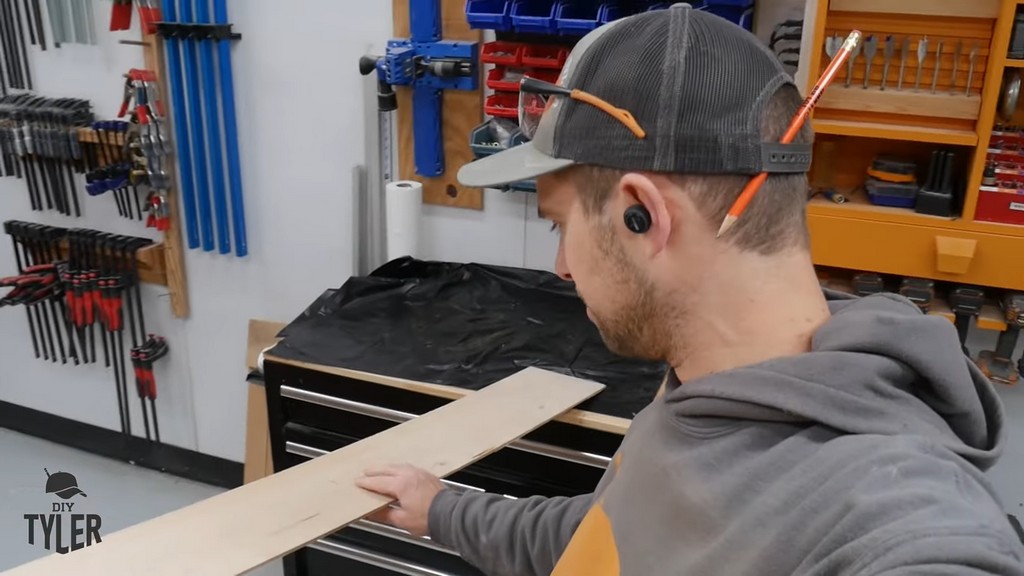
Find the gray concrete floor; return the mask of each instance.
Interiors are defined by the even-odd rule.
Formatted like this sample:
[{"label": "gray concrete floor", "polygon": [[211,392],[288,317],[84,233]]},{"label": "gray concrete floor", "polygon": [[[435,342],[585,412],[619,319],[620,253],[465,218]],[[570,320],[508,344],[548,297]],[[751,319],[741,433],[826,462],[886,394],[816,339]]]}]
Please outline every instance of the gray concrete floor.
[{"label": "gray concrete floor", "polygon": [[[100,537],[215,495],[224,490],[219,488],[97,456],[71,448],[0,428],[0,550],[0,572],[51,553],[44,548],[43,528],[35,521],[35,545],[28,544],[28,522],[24,515],[34,513],[50,513],[53,501],[73,503],[73,513],[97,514],[100,519]],[[73,474],[85,496],[77,495],[65,501],[45,492],[47,476],[44,468],[51,474],[61,471]],[[278,560],[249,572],[253,576],[280,576],[282,571]],[[70,526],[62,526],[62,532],[70,534]]]}]

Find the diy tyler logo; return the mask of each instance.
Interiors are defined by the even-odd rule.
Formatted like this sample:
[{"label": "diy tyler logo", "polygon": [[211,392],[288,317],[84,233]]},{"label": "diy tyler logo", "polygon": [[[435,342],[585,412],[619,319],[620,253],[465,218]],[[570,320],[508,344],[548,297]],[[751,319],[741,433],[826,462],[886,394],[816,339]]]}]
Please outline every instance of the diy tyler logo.
[{"label": "diy tyler logo", "polygon": [[[28,544],[37,545],[41,542],[44,548],[63,554],[101,542],[100,531],[101,519],[98,514],[72,513],[76,502],[69,501],[75,497],[86,498],[87,494],[80,489],[76,477],[68,472],[59,471],[51,475],[45,468],[47,476],[45,490],[46,494],[52,494],[64,500],[52,502],[51,512],[40,514],[24,514],[28,524]],[[43,537],[37,539],[37,533]]]}]

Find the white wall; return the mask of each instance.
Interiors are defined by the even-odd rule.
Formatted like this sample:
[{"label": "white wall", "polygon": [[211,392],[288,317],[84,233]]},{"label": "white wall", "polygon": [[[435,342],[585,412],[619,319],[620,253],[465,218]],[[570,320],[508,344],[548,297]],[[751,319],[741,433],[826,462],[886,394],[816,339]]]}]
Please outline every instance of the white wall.
[{"label": "white wall", "polygon": [[[289,321],[326,288],[339,286],[352,272],[352,168],[366,162],[365,130],[375,131],[375,110],[365,108],[362,86],[370,80],[358,75],[356,62],[363,53],[380,53],[391,32],[390,2],[363,2],[357,17],[343,3],[326,0],[295,2],[229,2],[230,16],[242,38],[233,54],[250,254],[245,260],[190,250],[185,257],[192,311],[187,321],[172,318],[164,289],[146,286],[147,329],[168,337],[172,353],[157,369],[161,431],[165,442],[237,461],[243,460],[245,411],[244,360],[247,320],[254,317]],[[553,269],[557,238],[537,216],[534,195],[487,191],[483,211],[424,206],[421,258]],[[0,399],[113,429],[119,428],[112,376],[103,368],[55,365],[33,358],[24,311],[0,308]],[[110,117],[118,109],[123,71],[143,64],[139,48],[116,43],[119,38],[137,39],[137,27],[125,33],[99,32],[101,44],[32,52],[33,70],[40,95],[89,97],[100,116]],[[80,219],[30,211],[24,182],[0,178],[0,220],[19,219],[156,237],[138,224],[118,219],[110,198],[84,199],[86,216]],[[1024,391],[999,387],[1006,401],[1012,442],[1005,459],[991,474],[1013,510],[1024,504],[1024,489],[1016,481],[1024,464],[1024,427],[1015,415],[1024,411]],[[8,239],[0,238],[0,276],[15,270]],[[975,332],[970,345],[992,349],[995,334]],[[99,26],[108,20],[109,3],[95,2]],[[133,422],[137,427],[141,417],[133,400]]]},{"label": "white wall", "polygon": [[[172,352],[157,368],[161,436],[165,442],[237,461],[243,460],[245,411],[244,362],[247,320],[254,317],[289,321],[326,288],[340,286],[353,271],[352,218],[352,170],[365,162],[365,130],[376,133],[376,111],[365,109],[362,86],[373,81],[358,74],[357,59],[364,53],[381,53],[391,33],[390,2],[364,2],[356,19],[342,3],[320,0],[291,3],[229,1],[229,16],[243,37],[235,46],[233,55],[250,255],[244,259],[192,250],[185,253],[191,313],[186,321],[171,317],[165,288],[144,286],[147,330],[166,336]],[[487,191],[484,211],[425,206],[422,257],[551,268],[555,237],[536,217],[536,204],[528,194]],[[33,358],[25,312],[18,308],[0,309],[0,399],[112,429],[120,428],[112,372],[99,366],[57,365]],[[30,51],[39,95],[85,97],[92,101],[98,117],[111,119],[119,107],[124,71],[143,66],[141,48],[116,42],[139,37],[137,13],[131,31],[112,33],[101,28],[109,19],[109,2],[94,2],[99,46],[66,45],[59,50]],[[0,220],[19,219],[69,227],[84,227],[157,238],[157,234],[138,223],[118,219],[111,197],[83,197],[83,219],[31,211],[24,180],[0,178]],[[0,238],[0,276],[15,271],[8,239]],[[141,415],[133,398],[132,423],[141,436]]]}]

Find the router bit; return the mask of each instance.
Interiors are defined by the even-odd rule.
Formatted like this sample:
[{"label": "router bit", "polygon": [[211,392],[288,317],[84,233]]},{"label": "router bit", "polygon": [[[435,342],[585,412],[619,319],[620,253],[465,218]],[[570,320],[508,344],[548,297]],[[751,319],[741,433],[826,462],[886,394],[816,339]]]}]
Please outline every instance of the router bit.
[{"label": "router bit", "polygon": [[974,43],[969,58],[969,69],[968,80],[966,90],[966,95],[969,96],[971,95],[971,90],[975,65],[975,60],[979,49],[978,44]]},{"label": "router bit", "polygon": [[876,54],[878,41],[874,35],[869,35],[865,43],[864,50],[866,61],[863,88],[868,88],[870,80],[870,73],[873,60]]},{"label": "router bit", "polygon": [[905,67],[910,48],[910,37],[904,37],[901,48],[900,63],[900,67],[897,90],[902,91],[904,77]]},{"label": "router bit", "polygon": [[861,52],[863,42],[858,42],[850,55],[848,62],[847,79],[846,77],[845,86],[848,87],[851,85],[855,63]]},{"label": "router bit", "polygon": [[915,91],[919,91],[921,78],[921,71],[923,64],[928,52],[927,45],[928,47],[928,40],[925,36],[918,44],[917,50],[918,64],[915,82]]},{"label": "router bit", "polygon": [[932,83],[931,89],[931,93],[934,94],[936,93],[937,82],[941,68],[941,60],[943,47],[943,43],[940,39],[937,44],[936,56],[935,61],[935,66]]},{"label": "router bit", "polygon": [[954,56],[950,94],[954,94],[956,90],[956,86],[957,82],[959,63],[962,53],[962,40],[958,40]]},{"label": "router bit", "polygon": [[883,76],[881,86],[881,91],[886,89],[888,75],[889,73],[890,61],[893,55],[895,47],[892,35],[890,35],[886,37],[886,41],[884,55],[884,61]]}]

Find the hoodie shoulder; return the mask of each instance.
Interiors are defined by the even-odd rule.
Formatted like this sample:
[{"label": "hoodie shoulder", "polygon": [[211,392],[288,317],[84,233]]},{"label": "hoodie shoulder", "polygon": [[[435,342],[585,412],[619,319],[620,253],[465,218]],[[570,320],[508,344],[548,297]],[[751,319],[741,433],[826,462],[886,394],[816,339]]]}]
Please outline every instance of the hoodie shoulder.
[{"label": "hoodie shoulder", "polygon": [[959,566],[968,574],[1024,574],[1024,547],[1002,509],[997,495],[988,480],[978,469],[946,447],[923,437],[889,437],[861,435],[840,437],[829,443],[833,454],[842,454],[846,462],[842,475],[853,479],[836,500],[830,512],[834,521],[820,548],[826,555],[808,558],[810,572],[835,574],[909,574],[926,573],[938,566]]}]

